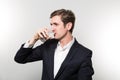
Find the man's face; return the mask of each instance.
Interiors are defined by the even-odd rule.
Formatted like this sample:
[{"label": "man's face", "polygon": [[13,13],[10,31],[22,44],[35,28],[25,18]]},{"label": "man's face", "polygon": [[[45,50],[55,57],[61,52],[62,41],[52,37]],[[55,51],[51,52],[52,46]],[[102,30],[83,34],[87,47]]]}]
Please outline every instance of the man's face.
[{"label": "man's face", "polygon": [[66,27],[65,25],[64,27],[64,24],[61,19],[61,16],[55,16],[50,19],[50,23],[52,27],[52,29],[54,33],[54,38],[60,40],[65,37],[68,31]]}]

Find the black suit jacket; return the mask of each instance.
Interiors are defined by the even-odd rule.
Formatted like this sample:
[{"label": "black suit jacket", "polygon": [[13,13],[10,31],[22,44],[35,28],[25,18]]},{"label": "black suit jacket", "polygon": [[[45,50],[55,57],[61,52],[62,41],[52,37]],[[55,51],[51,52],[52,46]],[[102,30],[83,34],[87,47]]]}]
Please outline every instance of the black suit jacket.
[{"label": "black suit jacket", "polygon": [[35,48],[23,48],[24,43],[18,51],[15,57],[15,61],[19,63],[24,63],[36,61],[41,60],[43,60],[43,67],[42,80],[92,80],[92,76],[94,72],[93,70],[91,58],[92,56],[92,51],[79,44],[75,39],[75,41],[70,50],[68,54],[62,64],[55,78],[54,77],[54,56],[55,50],[57,46],[58,41],[53,39],[47,41],[43,44]]}]

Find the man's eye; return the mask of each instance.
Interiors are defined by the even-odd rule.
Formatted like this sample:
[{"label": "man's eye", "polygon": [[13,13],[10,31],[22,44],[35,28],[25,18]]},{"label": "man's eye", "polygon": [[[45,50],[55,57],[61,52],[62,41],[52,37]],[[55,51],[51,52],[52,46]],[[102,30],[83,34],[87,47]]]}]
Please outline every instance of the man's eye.
[{"label": "man's eye", "polygon": [[59,24],[55,23],[53,24],[57,26]]}]

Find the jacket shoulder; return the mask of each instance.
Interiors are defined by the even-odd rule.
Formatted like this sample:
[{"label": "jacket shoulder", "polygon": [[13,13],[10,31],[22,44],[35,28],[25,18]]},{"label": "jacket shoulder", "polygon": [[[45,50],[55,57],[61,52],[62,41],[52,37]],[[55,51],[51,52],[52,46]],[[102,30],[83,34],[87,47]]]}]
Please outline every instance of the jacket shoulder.
[{"label": "jacket shoulder", "polygon": [[92,50],[81,44],[76,41],[75,40],[76,48],[80,51],[78,52],[88,53],[92,54]]},{"label": "jacket shoulder", "polygon": [[55,44],[59,41],[55,39],[50,39],[48,40],[43,44],[49,45],[51,44]]}]

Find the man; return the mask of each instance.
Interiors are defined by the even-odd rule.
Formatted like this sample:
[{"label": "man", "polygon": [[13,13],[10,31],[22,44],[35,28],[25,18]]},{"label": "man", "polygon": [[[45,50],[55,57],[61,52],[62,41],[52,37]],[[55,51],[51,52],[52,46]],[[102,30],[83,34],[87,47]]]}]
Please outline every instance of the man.
[{"label": "man", "polygon": [[[92,80],[92,76],[94,72],[93,70],[91,58],[92,56],[92,51],[78,43],[76,39],[72,36],[72,32],[74,27],[75,19],[74,13],[71,10],[61,9],[53,12],[50,16],[50,22],[54,35],[54,39],[51,39],[49,35],[48,34],[48,29],[46,28],[44,28],[35,33],[35,34],[32,39],[30,39],[27,43],[23,44],[19,50],[18,51],[15,57],[15,61],[19,63],[24,63],[36,61],[41,60],[43,61],[43,67],[42,80]],[[42,44],[34,48],[33,49],[33,45],[39,40],[42,40],[43,38],[47,40]]]}]

